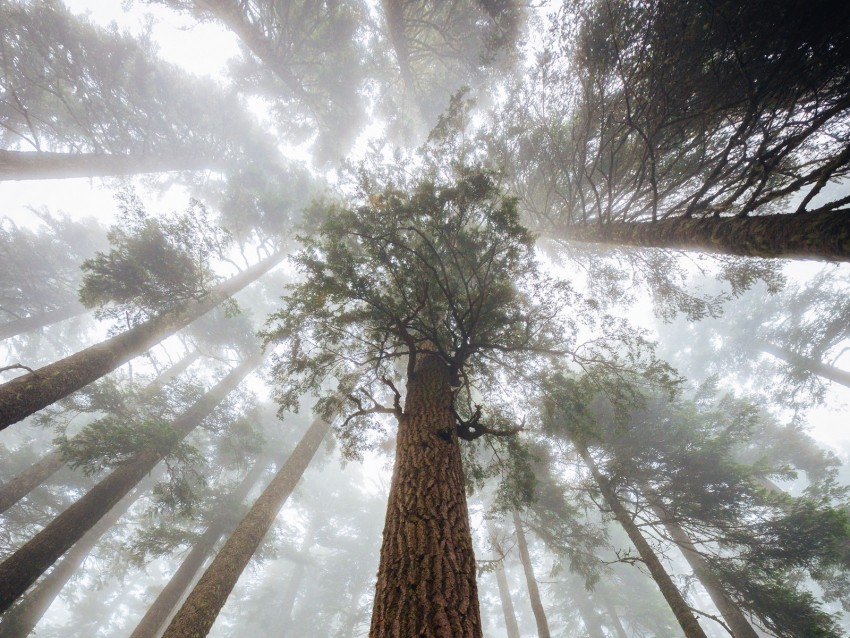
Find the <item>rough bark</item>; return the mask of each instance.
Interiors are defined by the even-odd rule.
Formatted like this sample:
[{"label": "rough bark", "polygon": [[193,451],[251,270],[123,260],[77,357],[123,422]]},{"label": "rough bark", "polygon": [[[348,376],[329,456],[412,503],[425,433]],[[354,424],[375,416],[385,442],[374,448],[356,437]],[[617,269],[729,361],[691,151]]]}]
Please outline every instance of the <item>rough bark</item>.
[{"label": "rough bark", "polygon": [[72,303],[65,306],[44,313],[21,318],[0,325],[0,340],[6,339],[33,331],[86,313],[87,309],[79,303]]},{"label": "rough bark", "polygon": [[605,501],[635,547],[672,611],[687,638],[708,638],[688,604],[663,566],[660,560],[644,537],[628,512],[619,500],[607,478],[601,474],[585,447],[577,446],[579,452],[590,471]]},{"label": "rough bark", "polygon": [[[4,611],[32,585],[39,576],[43,573],[106,514],[117,502],[127,494],[162,460],[164,452],[156,450],[142,451],[131,460],[121,465],[91,489],[0,565],[0,612]],[[259,357],[251,357],[234,369],[180,417],[171,426],[185,438],[259,363]]]},{"label": "rough bark", "polygon": [[850,388],[850,372],[843,370],[808,357],[803,356],[771,343],[762,341],[758,341],[757,346],[761,351],[795,366],[811,372],[816,375],[844,386]]},{"label": "rough bark", "polygon": [[[504,565],[504,560],[498,560],[495,569],[495,573],[507,634],[507,638],[520,638],[518,625],[509,586],[505,572]],[[491,544],[497,553],[503,555],[502,549],[499,543],[492,523],[489,523],[488,530]]]},{"label": "rough bark", "polygon": [[828,211],[817,213],[795,215],[787,214],[746,217],[690,218],[680,217],[650,222],[619,222],[570,226],[564,233],[567,238],[574,241],[632,246],[691,250],[753,257],[776,258],[796,258],[839,261],[850,261],[850,214],[842,211]]},{"label": "rough bark", "polygon": [[267,468],[267,464],[261,460],[256,462],[227,500],[220,515],[214,520],[193,547],[135,628],[130,638],[156,638],[169,617],[213,551],[218,540],[231,532],[235,525],[230,513],[237,509]]},{"label": "rough bark", "polygon": [[538,634],[540,638],[550,638],[550,632],[545,612],[540,595],[538,585],[535,577],[522,522],[518,513],[516,511],[512,514],[516,532],[517,545],[529,593],[530,602],[537,626]]},{"label": "rough bark", "polygon": [[3,615],[0,624],[0,638],[19,638],[29,635],[49,608],[62,589],[81,566],[99,540],[149,488],[153,481],[149,479],[144,482],[131,494],[126,496],[116,505],[70,549],[59,564],[16,605]]},{"label": "rough bark", "polygon": [[189,324],[258,278],[280,262],[286,255],[277,253],[219,285],[204,299],[190,303],[176,311],[165,313],[116,336],[32,372],[20,376],[0,385],[0,430],[5,428],[98,379],[145,351],[163,339]]},{"label": "rough bark", "polygon": [[89,177],[103,177],[161,172],[206,170],[220,167],[223,163],[209,157],[187,156],[177,154],[161,155],[106,154],[102,153],[74,153],[0,150],[0,180],[26,180],[59,179]]},{"label": "rough bark", "polygon": [[317,418],[304,435],[288,459],[236,528],[188,597],[164,633],[162,638],[201,638],[206,636],[242,572],[245,568],[304,472],[313,458],[329,428],[329,423]]},{"label": "rough bark", "polygon": [[457,436],[449,369],[437,356],[421,353],[416,368],[408,383],[404,412],[399,419],[395,465],[390,489],[370,632],[370,638],[426,637],[431,638],[479,638],[482,634],[475,573],[475,562],[469,523],[461,455]]}]

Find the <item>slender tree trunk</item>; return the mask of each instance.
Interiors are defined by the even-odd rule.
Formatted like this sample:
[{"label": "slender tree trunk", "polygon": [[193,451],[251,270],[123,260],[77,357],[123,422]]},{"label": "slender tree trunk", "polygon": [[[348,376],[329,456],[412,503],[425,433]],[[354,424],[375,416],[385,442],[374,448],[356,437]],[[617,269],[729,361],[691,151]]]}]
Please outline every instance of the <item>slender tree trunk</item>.
[{"label": "slender tree trunk", "polygon": [[[594,609],[587,591],[580,582],[574,590],[575,594],[575,602],[584,625],[590,638],[605,638],[604,632]],[[576,589],[581,589],[577,593]]]},{"label": "slender tree trunk", "polygon": [[[117,468],[57,517],[40,532],[0,565],[0,612],[4,611],[31,586],[33,582],[104,516],[115,504],[135,487],[163,458],[165,452],[150,450],[141,453]],[[259,357],[251,357],[238,366],[172,424],[173,429],[185,437],[259,364]]]},{"label": "slender tree trunk", "polygon": [[538,585],[535,577],[522,522],[518,513],[514,510],[513,517],[517,539],[517,545],[529,593],[530,602],[537,626],[538,634],[540,638],[550,638],[550,632],[547,619],[540,595]]},{"label": "slender tree trunk", "polygon": [[303,583],[309,559],[309,551],[314,542],[316,526],[316,521],[312,520],[307,530],[299,552],[303,559],[295,563],[293,571],[286,584],[285,591],[280,599],[279,624],[276,634],[283,637],[289,636],[293,623],[293,611],[296,599]]},{"label": "slender tree trunk", "polygon": [[497,538],[496,531],[492,522],[488,523],[488,530],[490,542],[497,554],[502,556],[502,559],[498,560],[496,564],[495,572],[507,634],[507,638],[520,638],[519,629],[508,582],[506,576],[504,566],[504,553],[500,544]]},{"label": "slender tree trunk", "polygon": [[0,429],[3,429],[98,379],[145,351],[158,342],[189,324],[258,278],[285,258],[283,253],[277,253],[219,285],[204,299],[190,303],[181,309],[158,316],[123,333],[27,374],[20,376],[0,385]]},{"label": "slender tree trunk", "polygon": [[[59,451],[52,451],[44,456],[29,468],[20,473],[11,480],[0,486],[0,513],[4,512],[57,472],[64,464]],[[196,350],[182,359],[162,373],[146,390],[155,391],[183,372],[196,360],[200,357],[200,353]]]},{"label": "slender tree trunk", "polygon": [[88,311],[83,305],[76,302],[74,302],[51,311],[14,320],[0,325],[0,340],[6,339],[23,334],[84,314]]},{"label": "slender tree trunk", "polygon": [[362,616],[361,609],[358,603],[363,593],[366,588],[367,580],[363,578],[357,578],[355,577],[352,582],[351,601],[343,628],[340,634],[342,638],[354,638],[355,632]]},{"label": "slender tree trunk", "polygon": [[805,356],[799,355],[774,344],[758,340],[757,345],[760,350],[772,356],[780,359],[792,365],[803,369],[823,378],[837,383],[846,387],[850,387],[850,372],[835,367]]},{"label": "slender tree trunk", "polygon": [[92,527],[68,552],[52,571],[12,608],[2,616],[0,624],[0,638],[21,638],[30,634],[52,604],[65,585],[78,570],[100,539],[149,488],[152,481],[148,479],[140,485],[132,494],[128,494]]},{"label": "slender tree trunk", "polygon": [[156,638],[168,618],[207,560],[212,554],[215,546],[221,537],[231,532],[236,525],[232,518],[232,512],[237,510],[254,485],[258,482],[267,468],[266,461],[258,460],[226,501],[222,512],[207,529],[189,553],[137,625],[130,638]]},{"label": "slender tree trunk", "polygon": [[652,222],[616,222],[570,226],[565,232],[565,237],[573,241],[630,246],[691,250],[754,257],[777,258],[797,258],[842,261],[850,260],[850,214],[838,210],[818,213],[794,215],[786,214],[745,217],[693,218],[676,217]]},{"label": "slender tree trunk", "polygon": [[43,152],[39,151],[16,151],[0,150],[0,180],[33,180],[90,177],[103,177],[138,174],[179,171],[195,171],[218,168],[222,162],[208,157],[175,154],[163,155]]},{"label": "slender tree trunk", "polygon": [[626,632],[619,615],[617,612],[614,604],[608,601],[603,598],[603,604],[616,634],[617,638],[628,638],[628,634]]},{"label": "slender tree trunk", "polygon": [[289,457],[237,527],[199,581],[164,633],[162,638],[202,638],[206,636],[242,572],[271,526],[286,501],[313,458],[329,428],[329,423],[317,418],[304,435]]},{"label": "slender tree trunk", "polygon": [[416,370],[408,382],[404,413],[399,419],[395,465],[390,489],[370,633],[371,638],[421,637],[426,638],[479,638],[482,634],[475,573],[475,562],[466,501],[465,484],[455,420],[449,368],[436,356],[423,351],[419,356]]},{"label": "slender tree trunk", "polygon": [[381,0],[381,6],[383,10],[386,23],[388,36],[397,60],[401,77],[406,90],[416,102],[417,96],[416,86],[413,72],[410,65],[410,54],[404,27],[404,0]]},{"label": "slender tree trunk", "polygon": [[637,550],[640,556],[656,583],[675,616],[687,638],[708,638],[682,595],[656,555],[625,508],[617,497],[607,478],[602,475],[585,447],[576,444],[578,450],[599,488],[607,504]]}]

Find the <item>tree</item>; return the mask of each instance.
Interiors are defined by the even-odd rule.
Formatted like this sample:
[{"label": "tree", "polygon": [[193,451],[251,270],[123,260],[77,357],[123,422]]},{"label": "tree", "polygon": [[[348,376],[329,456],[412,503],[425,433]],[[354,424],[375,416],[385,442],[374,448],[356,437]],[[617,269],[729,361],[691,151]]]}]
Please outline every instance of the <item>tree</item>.
[{"label": "tree", "polygon": [[528,545],[523,528],[523,523],[518,513],[514,512],[513,518],[517,540],[517,544],[523,569],[525,576],[532,608],[535,618],[539,638],[549,638],[550,633],[545,611],[543,607],[528,548]]}]

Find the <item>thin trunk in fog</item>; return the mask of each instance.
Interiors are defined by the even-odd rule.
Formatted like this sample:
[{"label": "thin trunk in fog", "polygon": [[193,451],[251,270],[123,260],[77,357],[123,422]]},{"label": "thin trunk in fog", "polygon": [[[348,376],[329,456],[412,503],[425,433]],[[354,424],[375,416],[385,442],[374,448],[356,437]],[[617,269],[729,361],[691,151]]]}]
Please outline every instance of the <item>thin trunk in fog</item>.
[{"label": "thin trunk in fog", "polygon": [[233,519],[233,512],[237,510],[250,491],[260,479],[268,466],[264,460],[258,460],[225,502],[221,513],[210,525],[191,550],[135,628],[130,638],[156,638],[169,617],[213,551],[218,541],[233,530],[236,523]]},{"label": "thin trunk in fog", "polygon": [[660,560],[642,534],[627,510],[621,503],[606,477],[601,474],[594,461],[584,446],[576,444],[579,453],[589,469],[607,504],[637,550],[640,556],[656,583],[687,638],[708,638],[690,607],[663,566]]},{"label": "thin trunk in fog", "polygon": [[400,74],[406,90],[412,98],[416,101],[416,86],[413,72],[410,65],[410,54],[404,27],[404,0],[380,0],[386,22],[388,38],[395,54]]},{"label": "thin trunk in fog", "polygon": [[65,306],[43,313],[17,319],[0,325],[0,340],[6,339],[33,331],[83,314],[88,311],[83,305],[76,302],[72,302]]},{"label": "thin trunk in fog", "polygon": [[277,253],[217,286],[203,299],[191,302],[177,310],[162,314],[116,336],[32,372],[20,376],[0,385],[0,430],[5,428],[98,379],[147,350],[155,344],[192,322],[261,276],[285,258],[284,253]]},{"label": "thin trunk in fog", "polygon": [[344,626],[340,636],[343,638],[354,638],[356,629],[360,621],[361,615],[360,608],[358,604],[361,597],[366,588],[367,580],[360,574],[352,578],[351,603],[349,607]]},{"label": "thin trunk in fog", "polygon": [[100,539],[149,488],[153,481],[149,479],[140,485],[133,493],[126,496],[105,515],[74,545],[52,571],[13,607],[3,615],[0,624],[0,638],[21,638],[30,634],[67,583],[80,567]]},{"label": "thin trunk in fog", "polygon": [[495,573],[507,634],[507,638],[520,638],[520,634],[508,582],[506,576],[504,566],[504,553],[501,546],[498,541],[495,528],[492,522],[488,522],[488,528],[489,540],[494,549],[502,558],[496,562]]},{"label": "thin trunk in fog", "polygon": [[578,584],[574,589],[574,599],[580,616],[587,631],[589,638],[605,638],[605,634],[603,630],[589,595],[583,584]]},{"label": "thin trunk in fog", "polygon": [[850,261],[850,215],[843,211],[827,211],[800,215],[783,214],[743,217],[670,218],[652,222],[616,222],[570,226],[563,234],[564,238],[575,241],[614,245],[689,250],[753,257],[776,258],[798,258],[837,261]]},{"label": "thin trunk in fog", "polygon": [[294,565],[293,571],[287,582],[284,593],[280,599],[281,605],[278,616],[280,624],[276,634],[285,637],[289,635],[293,621],[293,611],[296,599],[303,583],[304,578],[309,560],[309,551],[314,542],[316,521],[312,518],[299,551],[302,560],[297,561]]},{"label": "thin trunk in fog", "polygon": [[535,577],[522,522],[518,513],[514,510],[513,517],[517,539],[517,545],[529,593],[530,602],[537,626],[538,634],[540,638],[550,638],[550,632],[545,612],[540,595],[538,585]]},{"label": "thin trunk in fog", "polygon": [[465,490],[465,483],[453,404],[450,368],[437,356],[426,351],[418,354],[416,370],[408,381],[404,412],[399,418],[395,462],[389,496],[369,638],[395,638],[401,636],[480,638],[482,634],[475,571],[475,563]]},{"label": "thin trunk in fog", "polygon": [[222,162],[209,157],[181,155],[176,153],[165,155],[82,153],[74,153],[0,150],[0,180],[30,180],[103,177],[163,172],[208,170],[220,167]]},{"label": "thin trunk in fog", "polygon": [[284,464],[236,528],[190,594],[165,631],[162,638],[200,638],[206,636],[242,572],[245,568],[316,453],[331,424],[316,418]]},{"label": "thin trunk in fog", "polygon": [[[166,451],[147,450],[138,454],[131,460],[119,466],[49,524],[40,532],[0,565],[0,612],[4,611],[31,586],[40,575],[44,572],[107,513],[116,503],[128,493],[162,460]],[[172,424],[173,429],[182,435],[181,439],[193,431],[215,408],[259,363],[260,357],[251,357],[235,368]]]},{"label": "thin trunk in fog", "polygon": [[[41,458],[29,468],[23,471],[7,482],[0,486],[0,513],[4,512],[57,472],[64,464],[59,451],[52,451]],[[155,379],[148,388],[148,391],[155,391],[183,372],[196,360],[202,355],[196,350],[191,353],[166,370]]]},{"label": "thin trunk in fog", "polygon": [[610,620],[616,634],[617,638],[629,638],[626,632],[619,615],[616,610],[615,605],[603,597],[602,602],[608,615],[608,619]]},{"label": "thin trunk in fog", "polygon": [[774,344],[758,340],[757,345],[761,351],[786,362],[792,365],[811,372],[816,375],[844,386],[850,388],[850,372],[835,367],[821,362],[811,358],[800,355]]}]

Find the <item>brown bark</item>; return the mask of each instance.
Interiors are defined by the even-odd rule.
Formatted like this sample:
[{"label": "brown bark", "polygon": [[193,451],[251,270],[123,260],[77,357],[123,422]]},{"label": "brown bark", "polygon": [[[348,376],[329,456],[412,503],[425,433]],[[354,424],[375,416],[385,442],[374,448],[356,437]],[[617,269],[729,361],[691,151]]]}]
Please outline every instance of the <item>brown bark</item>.
[{"label": "brown bark", "polygon": [[650,222],[619,222],[570,226],[564,236],[574,241],[631,246],[691,250],[753,257],[776,258],[796,258],[841,261],[850,260],[850,213],[839,211],[828,211],[817,213],[794,215],[787,214],[746,217],[691,218],[679,217]]},{"label": "brown bark", "polygon": [[435,355],[421,353],[412,377],[408,381],[404,412],[399,419],[395,465],[390,489],[370,633],[371,638],[425,637],[432,638],[479,638],[482,634],[475,573],[475,562],[468,516],[464,477],[453,409],[453,396],[448,367]]},{"label": "brown bark", "polygon": [[529,593],[530,602],[537,626],[538,634],[540,638],[550,638],[550,631],[534,573],[522,522],[516,510],[513,516],[517,539],[517,545]]},{"label": "brown bark", "polygon": [[503,557],[496,564],[495,573],[507,634],[507,638],[520,638],[518,625],[508,582],[506,576],[504,566],[504,554],[496,536],[495,530],[492,523],[489,523],[488,530],[491,544],[496,552]]},{"label": "brown bark", "polygon": [[162,638],[201,638],[206,636],[242,572],[245,568],[304,472],[313,458],[329,428],[329,423],[317,418],[304,435],[289,457],[234,531],[188,597],[164,633]]},{"label": "brown bark", "polygon": [[94,381],[147,350],[163,339],[189,324],[258,278],[280,262],[286,255],[277,253],[219,285],[204,299],[190,303],[181,309],[160,315],[123,333],[32,372],[20,376],[0,386],[0,429],[3,429]]},{"label": "brown bark", "polygon": [[687,638],[708,638],[696,618],[696,617],[657,556],[632,519],[629,513],[619,500],[607,477],[602,475],[585,447],[577,445],[578,450],[598,486],[603,497],[634,546],[656,583]]},{"label": "brown bark", "polygon": [[[39,576],[43,573],[93,526],[122,498],[150,472],[164,456],[163,451],[143,451],[129,461],[121,465],[91,489],[0,565],[0,612],[4,611],[32,585]],[[185,438],[259,363],[259,357],[251,357],[233,370],[180,417],[171,426]]]},{"label": "brown bark", "polygon": [[213,552],[215,546],[221,537],[231,532],[235,525],[230,516],[231,512],[237,509],[267,468],[265,461],[257,461],[227,500],[220,516],[215,519],[192,548],[166,585],[135,628],[130,638],[156,638],[170,615],[208,558]]},{"label": "brown bark", "polygon": [[6,339],[33,331],[86,313],[87,309],[79,303],[72,303],[65,306],[47,312],[18,319],[0,325],[0,340]]},{"label": "brown bark", "polygon": [[792,365],[803,369],[823,378],[837,383],[846,387],[850,387],[850,372],[843,370],[808,357],[797,354],[774,344],[758,340],[757,345],[759,350],[784,361]]},{"label": "brown bark", "polygon": [[178,171],[194,171],[218,168],[223,163],[207,157],[182,156],[175,154],[157,156],[124,154],[44,152],[40,151],[18,151],[0,150],[0,180],[31,180],[113,176]]}]

